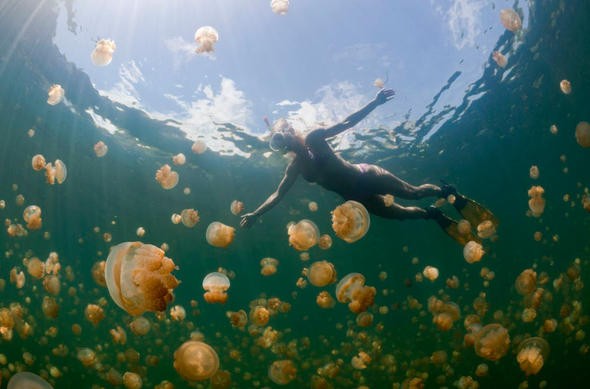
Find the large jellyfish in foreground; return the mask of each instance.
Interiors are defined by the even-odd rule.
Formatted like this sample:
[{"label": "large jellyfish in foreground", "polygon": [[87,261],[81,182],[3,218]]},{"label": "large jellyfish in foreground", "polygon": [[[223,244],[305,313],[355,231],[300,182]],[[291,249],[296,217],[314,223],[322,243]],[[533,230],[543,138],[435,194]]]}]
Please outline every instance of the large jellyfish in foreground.
[{"label": "large jellyfish in foreground", "polygon": [[517,361],[521,369],[528,375],[533,375],[538,373],[542,368],[549,353],[549,345],[545,339],[538,337],[530,337],[521,342],[518,348]]},{"label": "large jellyfish in foreground", "polygon": [[299,251],[305,251],[316,245],[318,243],[320,234],[317,226],[312,220],[304,219],[297,223],[293,223],[288,226],[289,244]]},{"label": "large jellyfish in foreground", "polygon": [[214,51],[214,45],[219,39],[219,35],[216,29],[210,26],[203,26],[198,29],[195,33],[194,38],[197,44],[199,45],[196,50],[196,53],[210,53]]},{"label": "large jellyfish in foreground", "polygon": [[336,287],[336,296],[338,301],[342,303],[348,303],[348,306],[351,312],[358,313],[365,311],[371,306],[373,305],[376,293],[376,289],[373,287],[365,286],[365,277],[359,273],[350,273],[340,280]]},{"label": "large jellyfish in foreground", "polygon": [[19,372],[11,377],[7,385],[7,389],[53,389],[53,387],[41,377],[33,373],[27,372]]},{"label": "large jellyfish in foreground", "polygon": [[202,381],[210,378],[219,370],[219,358],[215,350],[210,346],[203,342],[190,340],[184,343],[174,352],[174,367],[181,376],[188,381]]},{"label": "large jellyfish in foreground", "polygon": [[350,243],[354,242],[362,238],[368,230],[370,225],[370,217],[368,212],[362,204],[355,201],[350,200],[332,210],[332,227],[338,237]]},{"label": "large jellyfish in foreground", "polygon": [[105,271],[105,279],[109,293],[116,304],[130,314],[136,316],[146,311],[155,311],[160,312],[166,310],[167,304],[173,300],[173,289],[177,287],[179,282],[171,273],[176,267],[172,259],[164,256],[164,251],[153,245],[136,242],[124,242],[112,248],[106,262]]},{"label": "large jellyfish in foreground", "polygon": [[115,41],[108,39],[102,39],[97,42],[95,47],[91,55],[91,59],[94,65],[99,66],[104,66],[108,65],[112,61],[112,57],[116,47]]}]

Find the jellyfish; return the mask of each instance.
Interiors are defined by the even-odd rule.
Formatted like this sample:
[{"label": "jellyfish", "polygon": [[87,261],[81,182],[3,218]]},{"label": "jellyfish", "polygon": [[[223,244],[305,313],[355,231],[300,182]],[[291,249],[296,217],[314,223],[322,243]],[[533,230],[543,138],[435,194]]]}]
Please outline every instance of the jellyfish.
[{"label": "jellyfish", "polygon": [[228,277],[224,274],[219,272],[212,272],[205,276],[202,283],[202,286],[206,293],[204,293],[204,299],[209,303],[226,303],[228,296],[226,292],[230,286],[230,281]]},{"label": "jellyfish", "polygon": [[529,170],[529,175],[531,179],[535,179],[535,180],[539,178],[540,173],[539,169],[537,165],[532,165]]},{"label": "jellyfish", "polygon": [[457,224],[457,228],[458,232],[462,235],[467,235],[471,233],[471,223],[465,219],[461,219]]},{"label": "jellyfish", "polygon": [[228,311],[227,310],[226,315],[229,320],[232,327],[237,328],[243,329],[246,325],[248,321],[248,317],[245,311],[244,310],[240,310],[236,312],[232,311]]},{"label": "jellyfish", "polygon": [[183,321],[186,317],[186,311],[184,307],[180,305],[174,305],[170,310],[170,316],[172,320],[177,321]]},{"label": "jellyfish", "polygon": [[385,84],[385,82],[384,80],[380,78],[376,78],[373,83],[373,86],[380,89],[384,88]]},{"label": "jellyfish", "polygon": [[42,224],[42,220],[41,215],[42,213],[41,208],[35,205],[29,205],[23,212],[23,219],[27,224],[27,228],[30,230],[37,230],[41,228]]},{"label": "jellyfish", "polygon": [[133,316],[141,315],[144,311],[153,311],[160,312],[165,310],[167,305],[173,298],[173,289],[177,287],[179,282],[171,273],[176,267],[172,259],[164,256],[164,251],[153,245],[136,242],[125,242],[111,248],[105,267],[105,279],[110,296],[117,305]]},{"label": "jellyfish", "polygon": [[425,278],[429,279],[431,281],[435,281],[439,276],[439,271],[436,267],[430,266],[426,266],[423,270],[423,272],[422,272]]},{"label": "jellyfish", "polygon": [[335,302],[332,296],[326,291],[321,291],[316,297],[316,304],[320,307],[325,309],[329,309],[334,307],[335,306]]},{"label": "jellyfish", "polygon": [[539,217],[543,214],[545,207],[546,203],[544,198],[542,197],[544,193],[544,188],[540,186],[533,186],[528,190],[528,194],[530,198],[528,202],[529,207],[533,216],[535,217]]},{"label": "jellyfish", "polygon": [[230,206],[230,210],[233,215],[239,215],[244,209],[244,203],[238,200],[233,200]]},{"label": "jellyfish", "polygon": [[108,146],[102,141],[98,141],[93,147],[95,155],[99,158],[105,157],[104,156],[107,154],[108,150]]},{"label": "jellyfish", "polygon": [[317,244],[319,239],[319,230],[317,226],[313,221],[307,219],[303,219],[297,223],[291,223],[288,225],[287,232],[289,236],[289,244],[299,251],[305,251]]},{"label": "jellyfish", "polygon": [[317,202],[313,201],[311,201],[308,203],[308,207],[309,211],[313,212],[317,212],[318,208],[318,206]]},{"label": "jellyfish", "polygon": [[136,231],[136,235],[141,238],[142,237],[144,236],[146,231],[145,230],[143,227],[138,227]]},{"label": "jellyfish", "polygon": [[219,358],[215,350],[209,345],[200,341],[189,340],[181,345],[174,353],[174,367],[179,374],[187,381],[202,381],[210,378],[219,370]]},{"label": "jellyfish", "polygon": [[335,268],[333,264],[329,262],[324,260],[325,261],[318,261],[313,263],[310,268],[307,276],[311,284],[318,287],[323,287],[328,285],[336,281],[336,276],[337,276]]},{"label": "jellyfish", "polygon": [[220,222],[215,221],[210,224],[209,225],[206,231],[206,239],[209,244],[215,247],[225,248],[231,244],[234,238],[235,234],[235,228],[226,225]]},{"label": "jellyfish", "polygon": [[348,306],[351,312],[358,313],[365,311],[371,306],[373,305],[376,292],[374,287],[365,286],[365,277],[359,273],[350,273],[340,280],[336,287],[336,296],[338,301],[342,303],[348,303]]},{"label": "jellyfish", "polygon": [[537,374],[542,368],[546,360],[549,353],[549,345],[545,339],[538,337],[530,337],[521,342],[518,348],[517,357],[517,361],[519,364],[521,369],[527,376]]},{"label": "jellyfish", "polygon": [[55,178],[58,184],[62,184],[66,179],[67,177],[67,169],[65,163],[58,159],[54,161],[55,173]]},{"label": "jellyfish", "polygon": [[318,245],[320,249],[325,250],[331,248],[333,242],[331,236],[327,234],[324,234],[319,237]]},{"label": "jellyfish", "polygon": [[590,123],[589,123],[585,121],[582,121],[577,124],[575,132],[576,141],[581,147],[586,148],[590,147]]},{"label": "jellyfish", "polygon": [[269,378],[277,385],[286,385],[296,378],[297,370],[294,364],[291,360],[279,360],[275,361],[269,366],[268,373]]},{"label": "jellyfish", "polygon": [[356,324],[360,327],[369,327],[373,322],[373,314],[369,312],[361,312],[356,318]]},{"label": "jellyfish", "polygon": [[198,29],[195,33],[194,38],[198,46],[196,49],[196,53],[210,53],[214,51],[214,45],[219,39],[218,33],[214,27],[208,26],[203,26]]},{"label": "jellyfish", "polygon": [[509,9],[502,9],[500,12],[500,19],[503,26],[508,30],[512,32],[516,32],[522,28],[522,22],[520,17],[515,10],[507,8]]},{"label": "jellyfish", "polygon": [[59,305],[55,299],[54,297],[46,296],[44,296],[43,299],[41,307],[44,315],[48,318],[55,319],[59,314],[59,309],[60,309]]},{"label": "jellyfish", "polygon": [[108,39],[100,39],[96,44],[94,49],[91,54],[91,59],[94,65],[99,66],[104,66],[108,65],[112,61],[112,57],[116,47],[115,41]]},{"label": "jellyfish", "polygon": [[48,93],[47,104],[54,106],[55,105],[59,104],[63,100],[65,93],[64,89],[58,84],[54,84],[49,87]]},{"label": "jellyfish", "polygon": [[35,171],[39,171],[45,168],[46,164],[46,162],[44,156],[40,154],[36,154],[38,155],[33,156],[32,161],[32,166]]},{"label": "jellyfish", "polygon": [[493,323],[485,326],[476,333],[476,338],[474,346],[475,352],[478,356],[489,360],[496,361],[503,357],[509,349],[510,341],[508,330],[499,324]]},{"label": "jellyfish", "polygon": [[261,269],[260,273],[264,276],[269,276],[275,274],[277,270],[277,267],[279,263],[279,261],[273,258],[267,257],[265,258],[264,258],[260,261]]},{"label": "jellyfish", "polygon": [[179,180],[179,176],[177,172],[172,171],[171,167],[167,164],[166,164],[156,171],[155,178],[157,182],[159,182],[163,189],[169,190],[173,188],[177,185]]},{"label": "jellyfish", "polygon": [[463,254],[465,259],[467,263],[472,263],[479,262],[485,253],[483,249],[481,244],[475,241],[470,241],[463,247]]},{"label": "jellyfish", "polygon": [[270,5],[272,10],[275,14],[282,15],[286,15],[288,11],[289,5],[289,0],[271,0]]},{"label": "jellyfish", "polygon": [[85,309],[85,315],[86,319],[94,325],[98,325],[105,317],[105,315],[104,311],[99,305],[93,304],[88,304]]},{"label": "jellyfish", "polygon": [[207,149],[207,144],[202,140],[196,140],[191,147],[191,151],[195,154],[203,154]]},{"label": "jellyfish", "polygon": [[494,51],[492,54],[492,58],[496,63],[499,67],[503,68],[506,67],[507,63],[507,59],[502,53],[498,51]]},{"label": "jellyfish", "polygon": [[268,309],[260,305],[255,305],[251,310],[249,316],[251,322],[255,325],[260,327],[265,326],[268,322],[270,318],[270,313]]},{"label": "jellyfish", "polygon": [[[174,213],[171,216],[171,222],[174,224],[179,224],[182,220],[182,216],[180,214]],[[197,215],[198,217],[198,214]]]},{"label": "jellyfish", "polygon": [[10,379],[7,384],[7,389],[54,389],[49,383],[39,376],[33,373],[29,372],[20,372],[13,375]]},{"label": "jellyfish", "polygon": [[37,279],[41,279],[45,273],[44,264],[41,260],[35,257],[32,257],[27,263],[27,270],[29,274],[33,277]]},{"label": "jellyfish", "polygon": [[565,79],[560,82],[560,89],[562,92],[563,93],[567,95],[571,94],[572,90],[571,82],[568,80]]},{"label": "jellyfish", "polygon": [[183,153],[179,153],[179,154],[173,156],[172,160],[174,165],[178,165],[180,166],[185,164],[186,162],[186,158],[184,154]]},{"label": "jellyfish", "polygon": [[370,361],[371,363],[371,358],[366,352],[360,351],[357,355],[352,358],[351,363],[351,364],[354,369],[361,370],[365,369]]},{"label": "jellyfish", "polygon": [[150,330],[151,329],[151,325],[150,321],[146,318],[142,316],[141,316],[134,318],[129,325],[129,326],[131,330],[135,335],[142,336],[146,335]]},{"label": "jellyfish", "polygon": [[530,269],[525,269],[517,278],[515,282],[515,286],[516,290],[520,295],[524,296],[529,295],[536,290],[537,284],[537,274],[534,270]]},{"label": "jellyfish", "polygon": [[491,238],[496,232],[496,228],[494,224],[491,220],[484,220],[484,221],[480,223],[477,227],[477,233],[480,238],[484,239]]},{"label": "jellyfish", "polygon": [[362,204],[355,201],[350,200],[332,210],[332,227],[337,236],[349,243],[355,242],[363,237],[368,231],[370,224],[370,219],[369,214],[366,209]]},{"label": "jellyfish", "polygon": [[[180,219],[185,227],[191,228],[195,226],[199,222],[200,218],[198,212],[194,209],[191,208],[182,210],[180,215]],[[171,219],[174,224],[178,224],[177,214],[173,214]]]}]

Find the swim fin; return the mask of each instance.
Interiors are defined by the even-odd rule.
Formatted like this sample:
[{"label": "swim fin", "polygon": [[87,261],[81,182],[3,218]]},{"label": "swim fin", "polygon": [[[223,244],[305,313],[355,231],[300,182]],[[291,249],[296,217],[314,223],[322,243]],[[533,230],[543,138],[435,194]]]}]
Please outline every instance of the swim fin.
[{"label": "swim fin", "polygon": [[465,219],[469,221],[472,227],[475,228],[481,223],[490,220],[496,229],[499,223],[499,221],[492,212],[477,202],[461,194],[457,193],[455,196],[455,201],[453,205],[461,214]]},{"label": "swim fin", "polygon": [[458,229],[458,223],[454,220],[447,216],[441,211],[437,208],[433,206],[427,207],[427,212],[429,216],[428,219],[434,219],[444,232],[457,242],[463,246],[470,241],[475,241],[479,243],[481,242],[478,236],[473,234],[471,229],[468,234],[461,234]]}]

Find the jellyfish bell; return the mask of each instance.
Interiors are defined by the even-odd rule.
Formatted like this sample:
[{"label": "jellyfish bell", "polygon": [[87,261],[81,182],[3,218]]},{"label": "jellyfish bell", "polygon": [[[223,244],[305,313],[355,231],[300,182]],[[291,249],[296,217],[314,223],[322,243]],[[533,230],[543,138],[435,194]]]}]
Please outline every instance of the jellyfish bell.
[{"label": "jellyfish bell", "polygon": [[374,302],[374,298],[376,294],[376,289],[373,287],[365,286],[365,277],[359,273],[350,273],[339,281],[336,287],[336,296],[338,301],[342,303],[348,303],[349,309],[354,313],[359,313],[367,310]]},{"label": "jellyfish bell", "polygon": [[519,345],[517,353],[517,361],[521,369],[527,376],[537,374],[542,368],[549,354],[549,345],[545,339],[538,337],[530,337],[521,342]]},{"label": "jellyfish bell", "polygon": [[36,155],[32,157],[32,166],[35,171],[39,171],[45,168],[46,164],[46,161],[43,155],[39,154]]},{"label": "jellyfish bell", "polygon": [[590,148],[590,122],[582,121],[577,124],[575,131],[575,137],[577,142],[581,147],[586,148]]},{"label": "jellyfish bell", "polygon": [[204,299],[209,303],[226,303],[228,296],[226,292],[230,286],[230,281],[228,277],[224,274],[219,272],[212,272],[205,276],[202,283],[202,286],[206,293],[204,293]]},{"label": "jellyfish bell", "polygon": [[310,268],[308,274],[308,278],[311,284],[318,287],[323,287],[328,285],[336,281],[336,272],[335,268],[333,264],[329,262],[324,260],[325,261],[318,261],[313,263]]},{"label": "jellyfish bell", "polygon": [[195,154],[203,154],[207,149],[207,144],[202,140],[196,140],[191,147],[191,151]]},{"label": "jellyfish bell", "polygon": [[65,95],[65,90],[58,84],[54,84],[49,87],[48,93],[47,104],[54,106],[62,102]]},{"label": "jellyfish bell", "polygon": [[180,153],[173,156],[172,160],[175,165],[179,165],[180,166],[185,164],[186,162],[186,156],[182,153]]},{"label": "jellyfish bell", "polygon": [[562,92],[563,93],[567,95],[571,94],[572,90],[572,86],[570,81],[565,79],[560,82],[560,89]]},{"label": "jellyfish bell", "polygon": [[219,370],[219,358],[217,352],[209,345],[200,341],[189,340],[181,345],[174,353],[174,367],[179,374],[187,381],[202,381],[210,378]]},{"label": "jellyfish bell", "polygon": [[114,41],[109,39],[100,39],[96,44],[94,49],[91,54],[91,59],[94,65],[99,66],[106,66],[111,63],[114,52],[116,48],[116,45]]},{"label": "jellyfish bell", "polygon": [[233,200],[231,204],[230,205],[230,210],[233,215],[239,215],[244,209],[244,203],[238,200]]},{"label": "jellyfish bell", "polygon": [[476,333],[476,337],[474,345],[475,353],[479,356],[494,361],[501,359],[508,351],[510,343],[510,338],[507,329],[497,323],[493,323],[485,326]]},{"label": "jellyfish bell", "polygon": [[42,213],[41,208],[35,205],[29,205],[23,212],[23,219],[27,224],[27,228],[30,230],[37,230],[41,228],[42,224],[42,220],[41,215]]},{"label": "jellyfish bell", "polygon": [[177,172],[173,171],[169,165],[167,164],[161,166],[156,172],[155,177],[156,181],[161,185],[163,189],[169,190],[173,188],[177,185],[179,180],[179,176]]},{"label": "jellyfish bell", "polygon": [[522,21],[520,17],[516,11],[512,9],[508,8],[506,9],[502,9],[499,14],[500,20],[503,26],[508,30],[512,32],[516,32],[522,28]]},{"label": "jellyfish bell", "polygon": [[184,226],[190,228],[194,227],[198,223],[200,219],[198,212],[194,209],[190,208],[182,210],[180,215],[176,214],[172,215],[171,219],[174,224],[178,224],[181,221]]},{"label": "jellyfish bell", "polygon": [[492,58],[499,67],[503,68],[507,66],[507,59],[502,53],[498,51],[494,51],[492,54]]},{"label": "jellyfish bell", "polygon": [[350,200],[332,210],[332,227],[337,236],[349,243],[352,243],[362,238],[368,231],[370,224],[370,217],[368,212],[364,206],[360,203],[355,201]]},{"label": "jellyfish bell", "polygon": [[33,373],[29,372],[20,372],[13,375],[10,379],[7,384],[7,389],[54,389],[49,383],[39,376]]},{"label": "jellyfish bell", "polygon": [[272,10],[275,14],[282,15],[286,15],[288,11],[289,5],[289,0],[271,0],[270,5]]},{"label": "jellyfish bell", "polygon": [[280,385],[286,385],[295,379],[297,374],[297,369],[294,363],[290,360],[279,360],[273,362],[269,367],[268,372],[268,376],[275,384]]},{"label": "jellyfish bell", "polygon": [[215,222],[210,223],[206,231],[206,239],[209,244],[215,247],[224,248],[230,245],[233,241],[235,234],[235,228],[226,225],[220,222],[215,221]]},{"label": "jellyfish bell", "polygon": [[320,234],[317,225],[312,221],[307,219],[303,219],[296,223],[289,224],[287,231],[289,238],[289,244],[299,251],[305,251],[316,245],[318,243]]},{"label": "jellyfish bell", "polygon": [[106,262],[105,271],[105,279],[110,296],[117,305],[133,316],[141,315],[145,311],[161,312],[165,310],[167,305],[173,298],[173,289],[177,287],[180,282],[170,273],[176,268],[173,260],[164,256],[164,251],[153,245],[136,242],[125,242],[112,247]]},{"label": "jellyfish bell", "polygon": [[107,153],[108,151],[108,146],[102,141],[98,141],[93,147],[94,152],[97,157],[100,158],[104,157]]},{"label": "jellyfish bell", "polygon": [[55,173],[55,179],[59,185],[60,184],[61,184],[66,180],[67,176],[67,169],[65,163],[58,159],[54,161]]},{"label": "jellyfish bell", "polygon": [[194,39],[198,46],[196,49],[196,53],[210,53],[214,51],[214,47],[215,43],[219,40],[219,35],[216,29],[210,26],[203,26],[196,30],[194,37]]},{"label": "jellyfish bell", "polygon": [[544,188],[540,186],[533,186],[528,190],[528,194],[530,198],[528,202],[529,208],[531,212],[534,217],[539,217],[543,214],[546,205],[546,201],[543,197],[544,192]]},{"label": "jellyfish bell", "polygon": [[279,261],[275,259],[270,257],[265,257],[267,258],[264,258],[260,261],[261,269],[260,273],[264,276],[269,276],[275,274],[277,270],[277,267],[279,263]]},{"label": "jellyfish bell", "polygon": [[485,253],[483,249],[481,244],[475,241],[470,241],[463,247],[463,254],[465,259],[467,263],[472,263],[479,262]]}]

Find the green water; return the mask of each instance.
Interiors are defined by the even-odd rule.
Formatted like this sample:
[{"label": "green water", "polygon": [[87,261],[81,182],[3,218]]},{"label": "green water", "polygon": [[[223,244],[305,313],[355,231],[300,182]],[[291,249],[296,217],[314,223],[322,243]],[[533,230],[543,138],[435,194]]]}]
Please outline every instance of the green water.
[{"label": "green water", "polygon": [[[300,179],[282,202],[250,229],[239,229],[239,218],[228,209],[234,198],[243,201],[249,211],[266,198],[280,181],[286,161],[278,156],[265,159],[266,144],[246,136],[240,146],[253,152],[250,158],[222,156],[209,150],[202,155],[191,154],[191,143],[172,128],[129,108],[121,110],[95,92],[87,76],[67,61],[50,41],[55,27],[55,11],[49,1],[32,13],[37,1],[7,2],[2,11],[0,106],[0,199],[7,201],[0,217],[21,224],[23,207],[35,203],[43,209],[43,228],[24,237],[9,237],[5,229],[0,233],[0,278],[6,281],[0,292],[0,310],[18,302],[34,331],[24,339],[16,330],[11,341],[0,339],[0,352],[10,364],[0,365],[2,388],[15,371],[27,370],[47,377],[51,365],[61,370],[61,377],[47,379],[56,387],[111,387],[104,374],[110,369],[140,373],[146,388],[167,380],[180,388],[190,386],[173,368],[173,353],[197,329],[219,354],[221,369],[230,372],[234,388],[275,387],[266,371],[274,360],[291,359],[297,368],[297,376],[287,387],[309,387],[319,368],[331,362],[341,365],[337,375],[324,378],[330,387],[389,388],[418,376],[427,387],[451,386],[462,377],[471,376],[483,387],[516,387],[527,380],[529,387],[585,387],[588,379],[588,295],[589,215],[580,203],[590,180],[589,151],[577,145],[573,132],[578,121],[589,120],[590,74],[589,29],[586,22],[590,7],[587,1],[543,1],[533,5],[528,36],[511,60],[517,63],[507,81],[490,65],[465,100],[483,91],[484,96],[461,109],[421,146],[405,144],[393,152],[373,143],[371,154],[342,153],[352,161],[377,163],[413,183],[451,181],[462,192],[488,206],[501,221],[496,241],[484,240],[486,254],[480,263],[469,265],[463,260],[462,249],[432,222],[383,220],[373,217],[368,235],[352,245],[337,238],[331,228],[330,211],[342,202],[338,196]],[[187,318],[179,323],[145,313],[152,323],[151,333],[139,338],[127,327],[132,318],[112,302],[106,289],[92,280],[91,267],[105,258],[112,244],[137,240],[136,229],[141,225],[147,232],[141,241],[156,245],[169,244],[167,255],[177,263],[176,277],[181,281],[173,302],[186,308]],[[333,262],[340,276],[359,271],[376,290],[373,325],[361,329],[344,303],[326,311],[314,303],[320,288],[295,286],[303,268],[322,258]],[[489,306],[481,324],[499,323],[508,329],[512,342],[506,355],[497,362],[485,360],[464,344],[464,317],[475,312],[472,301],[483,293]],[[292,306],[289,312],[272,315],[269,325],[280,332],[278,343],[290,346],[265,349],[256,345],[257,336],[231,327],[225,311],[249,310],[249,304],[259,297],[276,297]],[[28,275],[22,258],[36,256],[45,261],[50,252],[58,252],[62,266],[59,317],[47,319],[40,308],[46,293],[41,282]],[[553,317],[559,323],[555,332],[541,335],[550,343],[551,351],[540,373],[527,378],[516,363],[517,342],[523,338],[538,335],[544,321]],[[334,243],[330,250],[310,249],[311,262],[301,262],[298,252],[288,246],[286,224],[305,218],[313,219],[322,233],[331,233]],[[76,110],[97,106],[101,114],[128,131],[129,137],[108,137],[87,118],[62,104],[51,108],[45,103],[47,87],[59,78]],[[526,300],[513,289],[517,274],[530,267],[549,276],[545,296],[530,324],[520,320]],[[220,267],[235,273],[226,305],[206,304],[201,286],[202,277]],[[461,317],[448,332],[436,329],[426,303],[432,295],[459,304]],[[42,172],[33,171],[29,161],[40,152],[50,161],[60,158],[68,165],[68,178],[62,185],[47,185]],[[176,188],[166,192],[154,180],[155,171],[179,151],[187,156],[187,165],[175,167],[182,180]],[[226,249],[211,247],[205,240],[206,225],[217,220],[237,228],[234,242]],[[547,205],[541,218],[527,217],[527,190],[533,185],[544,186]],[[170,215],[185,208],[197,208],[202,220],[192,229],[170,223]],[[86,304],[99,304],[103,298],[106,317],[95,327],[84,318]],[[581,276],[557,289],[551,284],[578,259]],[[259,260],[268,256],[280,260],[277,275],[261,277]],[[85,368],[75,355],[83,346],[94,349],[100,362]],[[440,278],[434,282],[415,280],[426,264],[440,269]],[[17,265],[28,276],[22,290],[9,282],[9,272]],[[353,370],[350,361],[361,350],[373,358],[365,370]],[[108,331],[120,325],[127,331],[127,344],[114,344]],[[106,158],[96,158],[91,147],[100,139],[110,145]],[[440,366],[429,361],[433,351],[446,351],[448,361]],[[557,85],[564,77],[571,81],[574,93],[564,96]],[[582,304],[579,315],[569,316],[564,310],[578,300]],[[479,273],[483,267],[491,269],[496,276],[486,284]],[[445,286],[445,280],[456,274],[461,284],[456,290]],[[477,377],[474,369],[483,362],[490,368],[486,377]],[[529,166],[537,164],[541,173],[539,180],[529,178]],[[70,350],[63,356],[55,356],[51,350],[62,344]],[[408,298],[416,298],[423,307],[410,310]],[[19,35],[27,16],[33,14],[33,23]],[[71,332],[74,322],[83,327],[80,336]],[[137,148],[133,136],[153,149]],[[309,201],[318,202],[318,212],[308,210]],[[34,355],[33,363],[25,364],[24,352]],[[25,197],[24,206],[15,204],[18,193]],[[544,234],[540,243],[532,238],[537,230]],[[560,129],[556,135],[548,130],[553,123]],[[241,358],[230,358],[231,350],[239,351]],[[444,208],[452,217],[459,218],[452,208]],[[112,234],[112,242],[102,239],[105,232]],[[65,267],[70,267],[74,277],[66,277]],[[220,134],[230,134],[231,128],[220,128]],[[209,387],[208,380],[191,386]],[[139,359],[130,358],[133,349],[139,353]],[[54,336],[47,332],[50,326],[58,330]],[[26,134],[30,128],[36,129],[33,138]],[[334,285],[322,289],[333,293]]]}]

